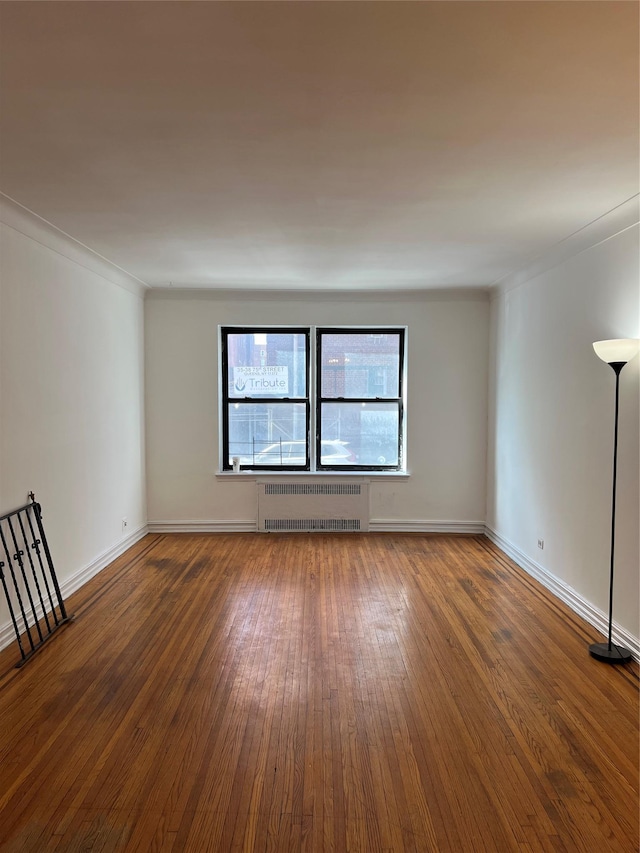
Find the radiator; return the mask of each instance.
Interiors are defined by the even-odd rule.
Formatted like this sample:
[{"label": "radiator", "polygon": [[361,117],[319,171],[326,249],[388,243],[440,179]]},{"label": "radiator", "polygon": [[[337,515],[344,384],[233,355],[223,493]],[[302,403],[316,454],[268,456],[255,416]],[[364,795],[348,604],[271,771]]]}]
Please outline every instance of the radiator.
[{"label": "radiator", "polygon": [[308,532],[315,531],[348,532],[368,531],[369,522],[369,485],[367,481],[333,483],[316,481],[298,482],[258,481],[257,485],[258,493],[258,530],[262,532]]}]

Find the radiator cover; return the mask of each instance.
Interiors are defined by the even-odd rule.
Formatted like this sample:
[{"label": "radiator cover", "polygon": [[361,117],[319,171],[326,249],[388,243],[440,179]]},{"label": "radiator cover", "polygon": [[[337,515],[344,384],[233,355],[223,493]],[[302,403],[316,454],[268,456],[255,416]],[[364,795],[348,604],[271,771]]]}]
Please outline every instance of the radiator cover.
[{"label": "radiator cover", "polygon": [[334,482],[316,481],[297,482],[283,481],[258,481],[258,531],[263,532],[308,532],[319,531],[342,532],[367,532],[369,525],[369,481],[359,481]]}]

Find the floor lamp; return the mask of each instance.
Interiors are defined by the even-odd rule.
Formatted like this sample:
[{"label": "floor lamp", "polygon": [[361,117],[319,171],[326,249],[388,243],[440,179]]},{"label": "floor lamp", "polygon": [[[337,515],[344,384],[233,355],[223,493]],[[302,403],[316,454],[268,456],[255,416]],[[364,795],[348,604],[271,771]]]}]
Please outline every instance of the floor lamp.
[{"label": "floor lamp", "polygon": [[611,517],[610,574],[608,626],[608,641],[604,643],[596,643],[589,646],[589,654],[599,660],[610,664],[623,663],[632,659],[632,652],[623,646],[612,644],[613,583],[614,571],[615,522],[616,502],[617,462],[619,399],[619,381],[620,373],[627,362],[637,354],[640,348],[640,340],[632,339],[616,339],[594,342],[593,347],[597,356],[614,370],[616,377],[614,435],[612,510]]}]

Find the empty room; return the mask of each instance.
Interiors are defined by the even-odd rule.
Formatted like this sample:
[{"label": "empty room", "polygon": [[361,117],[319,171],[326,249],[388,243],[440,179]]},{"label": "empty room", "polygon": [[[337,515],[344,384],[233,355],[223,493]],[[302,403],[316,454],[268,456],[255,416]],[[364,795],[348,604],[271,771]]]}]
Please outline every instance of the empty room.
[{"label": "empty room", "polygon": [[0,853],[233,853],[535,853],[635,853],[639,848],[640,470],[639,11],[636,0],[535,2],[265,0],[105,2],[0,2]]}]

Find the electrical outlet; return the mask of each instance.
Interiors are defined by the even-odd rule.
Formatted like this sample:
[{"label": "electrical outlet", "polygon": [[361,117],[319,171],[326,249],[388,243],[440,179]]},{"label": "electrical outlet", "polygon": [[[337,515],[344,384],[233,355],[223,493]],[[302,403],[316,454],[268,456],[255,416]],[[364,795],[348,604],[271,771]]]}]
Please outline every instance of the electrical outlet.
[{"label": "electrical outlet", "polygon": [[122,531],[125,532],[127,531],[128,526],[128,522],[127,518],[122,518]]},{"label": "electrical outlet", "polygon": [[537,540],[538,548],[542,550],[544,549],[544,541],[543,539],[539,539]]}]

